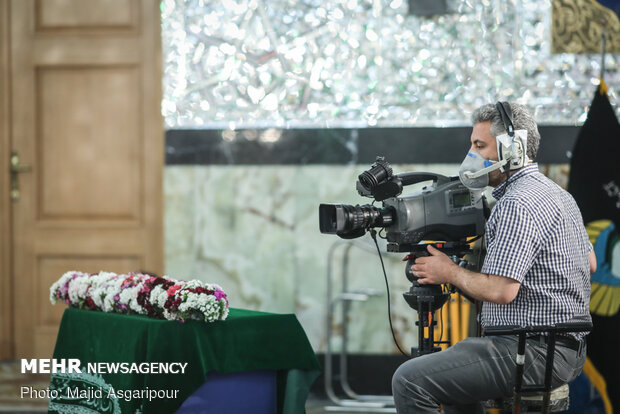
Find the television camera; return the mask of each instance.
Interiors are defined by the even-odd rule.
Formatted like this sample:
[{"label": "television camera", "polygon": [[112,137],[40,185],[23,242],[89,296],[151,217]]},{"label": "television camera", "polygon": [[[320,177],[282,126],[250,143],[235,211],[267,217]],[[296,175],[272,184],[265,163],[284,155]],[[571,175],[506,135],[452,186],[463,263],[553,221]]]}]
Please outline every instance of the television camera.
[{"label": "television camera", "polygon": [[[471,238],[481,236],[484,232],[485,220],[488,215],[488,207],[482,190],[469,190],[457,178],[426,172],[409,172],[394,174],[391,165],[382,157],[377,157],[376,161],[370,168],[359,175],[356,187],[359,195],[382,202],[381,208],[373,205],[320,204],[319,209],[320,232],[328,234],[335,234],[344,239],[359,238],[369,231],[375,239],[377,227],[384,229],[388,252],[407,252],[405,273],[412,286],[403,296],[410,307],[418,312],[419,347],[412,349],[412,357],[440,350],[434,340],[433,331],[436,321],[432,320],[432,313],[443,306],[450,296],[441,285],[421,285],[410,269],[416,258],[428,255],[427,246],[431,244],[451,257],[461,266],[468,266],[460,258],[471,252]],[[432,183],[411,194],[400,196],[404,187],[432,180]],[[429,328],[427,337],[424,328]]]}]

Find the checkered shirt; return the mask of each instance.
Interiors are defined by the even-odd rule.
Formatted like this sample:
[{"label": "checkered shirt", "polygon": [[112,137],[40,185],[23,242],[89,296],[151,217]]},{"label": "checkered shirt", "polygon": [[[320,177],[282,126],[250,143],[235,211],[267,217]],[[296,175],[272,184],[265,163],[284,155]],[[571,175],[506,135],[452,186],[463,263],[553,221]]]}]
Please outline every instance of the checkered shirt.
[{"label": "checkered shirt", "polygon": [[[487,252],[481,272],[510,278],[522,283],[518,293],[512,302],[502,305],[484,301],[481,317],[481,326],[514,325],[547,325],[565,322],[575,319],[590,320],[589,310],[590,288],[589,256],[592,246],[588,238],[579,209],[571,195],[538,171],[538,164],[531,164],[519,170],[492,192],[497,202],[486,225]],[[574,334],[579,339],[586,334]]]}]

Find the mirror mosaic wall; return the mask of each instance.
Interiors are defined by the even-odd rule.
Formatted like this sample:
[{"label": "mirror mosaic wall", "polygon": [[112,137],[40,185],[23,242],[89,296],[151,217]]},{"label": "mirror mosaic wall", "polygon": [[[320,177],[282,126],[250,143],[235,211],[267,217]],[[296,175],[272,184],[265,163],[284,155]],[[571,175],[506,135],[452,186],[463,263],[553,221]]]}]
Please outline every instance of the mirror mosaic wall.
[{"label": "mirror mosaic wall", "polygon": [[[455,13],[426,17],[408,15],[408,2],[401,0],[236,0],[223,2],[202,0],[163,0],[162,7],[165,72],[163,110],[168,128],[300,127],[467,125],[470,112],[481,104],[497,100],[517,100],[532,107],[540,124],[573,124],[583,121],[601,72],[601,54],[552,54],[552,2],[547,0],[456,0]],[[605,60],[605,78],[609,85],[616,85],[620,75],[617,55],[608,53]],[[589,32],[601,33],[599,24],[591,22]],[[615,92],[612,87],[610,100],[615,101]]]}]

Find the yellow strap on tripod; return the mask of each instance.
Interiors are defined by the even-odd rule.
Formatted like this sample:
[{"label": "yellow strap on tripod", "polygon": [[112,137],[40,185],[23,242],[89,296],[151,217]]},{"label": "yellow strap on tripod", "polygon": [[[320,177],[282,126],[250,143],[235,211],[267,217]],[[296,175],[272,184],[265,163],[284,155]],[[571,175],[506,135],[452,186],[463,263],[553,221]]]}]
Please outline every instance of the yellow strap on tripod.
[{"label": "yellow strap on tripod", "polygon": [[451,346],[455,344],[461,340],[460,317],[460,294],[454,294],[450,296],[449,305],[449,315],[450,337],[450,344]]},{"label": "yellow strap on tripod", "polygon": [[460,303],[460,340],[462,340],[469,336],[469,323],[471,307],[471,303],[464,296],[460,295]]}]

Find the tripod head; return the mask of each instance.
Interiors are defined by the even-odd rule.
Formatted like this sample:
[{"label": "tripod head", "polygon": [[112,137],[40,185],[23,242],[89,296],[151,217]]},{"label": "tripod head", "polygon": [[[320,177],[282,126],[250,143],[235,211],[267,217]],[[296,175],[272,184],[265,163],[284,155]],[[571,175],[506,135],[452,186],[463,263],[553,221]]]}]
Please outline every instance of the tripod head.
[{"label": "tripod head", "polygon": [[[412,348],[412,357],[439,351],[441,348],[435,345],[442,343],[434,340],[433,330],[437,323],[433,318],[432,314],[443,306],[449,298],[451,293],[456,290],[452,287],[447,291],[440,285],[422,285],[418,283],[418,279],[412,272],[411,267],[418,257],[430,256],[427,249],[429,244],[451,257],[460,265],[466,262],[457,259],[472,251],[468,242],[460,241],[455,242],[435,243],[420,244],[412,246],[412,252],[402,260],[406,262],[405,273],[407,278],[412,284],[408,292],[403,293],[403,297],[410,307],[418,312],[418,320],[416,323],[418,330],[419,348]],[[427,337],[424,328],[429,328]]]},{"label": "tripod head", "polygon": [[442,307],[444,303],[448,300],[449,296],[454,290],[446,293],[441,285],[420,285],[417,278],[412,272],[411,267],[419,257],[429,256],[427,246],[431,245],[449,256],[459,258],[471,251],[468,242],[458,242],[432,243],[414,245],[414,250],[402,260],[406,261],[405,272],[406,277],[412,284],[410,290],[403,295],[410,307],[417,311],[421,311],[420,303],[430,304],[430,309],[425,307],[424,311],[428,311],[433,312]]}]

